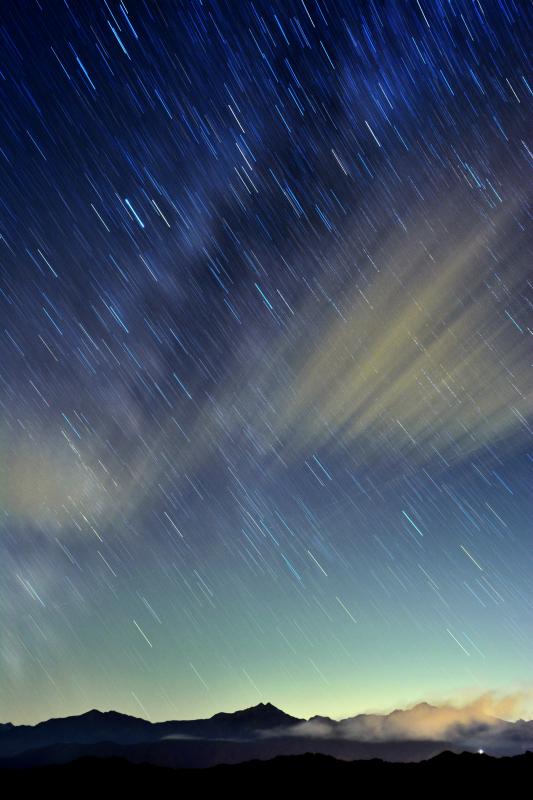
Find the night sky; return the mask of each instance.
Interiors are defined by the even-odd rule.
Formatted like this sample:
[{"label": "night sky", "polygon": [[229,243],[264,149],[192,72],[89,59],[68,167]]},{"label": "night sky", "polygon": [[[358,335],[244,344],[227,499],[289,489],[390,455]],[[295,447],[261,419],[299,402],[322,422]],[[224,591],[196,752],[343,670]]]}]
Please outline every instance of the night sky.
[{"label": "night sky", "polygon": [[0,26],[0,621],[0,718],[18,723],[109,707],[154,719],[198,717],[269,701],[298,716],[339,716],[485,690],[513,691],[531,686],[533,655],[531,280],[532,252],[528,213],[532,81],[527,74],[528,4],[502,0],[211,2],[30,1],[5,3]]}]

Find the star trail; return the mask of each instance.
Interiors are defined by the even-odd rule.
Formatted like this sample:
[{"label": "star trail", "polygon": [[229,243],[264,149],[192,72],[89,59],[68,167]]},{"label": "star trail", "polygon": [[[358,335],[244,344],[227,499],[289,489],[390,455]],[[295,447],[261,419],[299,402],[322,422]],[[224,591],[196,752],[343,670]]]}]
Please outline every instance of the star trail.
[{"label": "star trail", "polygon": [[102,707],[155,719],[198,717],[269,700],[296,716],[340,715],[474,692],[531,689],[533,604],[531,370],[532,251],[528,203],[531,185],[531,80],[528,69],[531,14],[527,3],[499,0],[217,2],[27,0],[4,5],[0,27],[0,719],[20,723]]}]

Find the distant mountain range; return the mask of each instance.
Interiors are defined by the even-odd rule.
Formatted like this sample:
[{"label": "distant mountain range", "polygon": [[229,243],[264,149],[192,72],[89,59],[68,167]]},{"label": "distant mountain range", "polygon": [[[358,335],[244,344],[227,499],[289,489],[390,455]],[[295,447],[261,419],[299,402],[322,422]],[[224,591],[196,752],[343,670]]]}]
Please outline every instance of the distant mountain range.
[{"label": "distant mountain range", "polygon": [[174,768],[203,768],[221,764],[236,764],[251,760],[316,753],[348,761],[359,759],[380,759],[397,762],[414,762],[432,758],[444,751],[457,752],[482,750],[493,755],[514,755],[533,749],[533,721],[509,722],[486,715],[469,713],[449,707],[436,707],[423,703],[407,710],[398,710],[386,715],[364,714],[338,721],[318,715],[307,720],[291,716],[269,703],[230,713],[219,713],[207,719],[153,723],[113,711],[104,712],[93,710],[81,715],[48,720],[33,726],[0,724],[0,767],[22,768],[69,763],[81,758],[119,758],[135,764],[141,763]]}]

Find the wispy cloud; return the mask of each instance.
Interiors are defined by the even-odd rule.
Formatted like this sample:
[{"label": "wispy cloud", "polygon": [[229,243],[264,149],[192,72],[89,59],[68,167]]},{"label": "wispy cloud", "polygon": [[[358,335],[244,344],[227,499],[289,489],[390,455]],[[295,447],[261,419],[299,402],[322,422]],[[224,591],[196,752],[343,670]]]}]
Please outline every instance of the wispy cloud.
[{"label": "wispy cloud", "polygon": [[[285,730],[285,735],[319,738],[336,738],[363,741],[430,740],[466,741],[470,737],[482,732],[486,735],[496,735],[508,727],[508,719],[519,717],[531,697],[530,693],[524,692],[502,695],[492,692],[486,692],[459,705],[448,703],[438,706],[422,703],[406,710],[396,710],[388,714],[364,714],[338,721],[317,717]],[[269,734],[279,736],[278,730]]]}]

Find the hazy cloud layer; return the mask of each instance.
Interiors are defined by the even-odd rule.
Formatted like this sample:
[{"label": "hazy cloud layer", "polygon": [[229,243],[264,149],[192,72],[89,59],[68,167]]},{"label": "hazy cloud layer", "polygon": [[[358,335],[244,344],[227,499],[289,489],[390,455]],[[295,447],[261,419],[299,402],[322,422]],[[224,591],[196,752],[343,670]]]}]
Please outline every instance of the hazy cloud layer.
[{"label": "hazy cloud layer", "polygon": [[[479,732],[496,736],[511,724],[505,720],[518,717],[529,699],[528,693],[522,692],[501,696],[488,691],[459,705],[447,704],[438,707],[425,703],[421,703],[409,709],[393,711],[389,714],[363,714],[337,721],[316,717],[284,731],[289,735],[322,738],[332,737],[362,741],[382,741],[416,739],[425,740],[464,740]],[[279,729],[268,734],[279,736]]]}]

